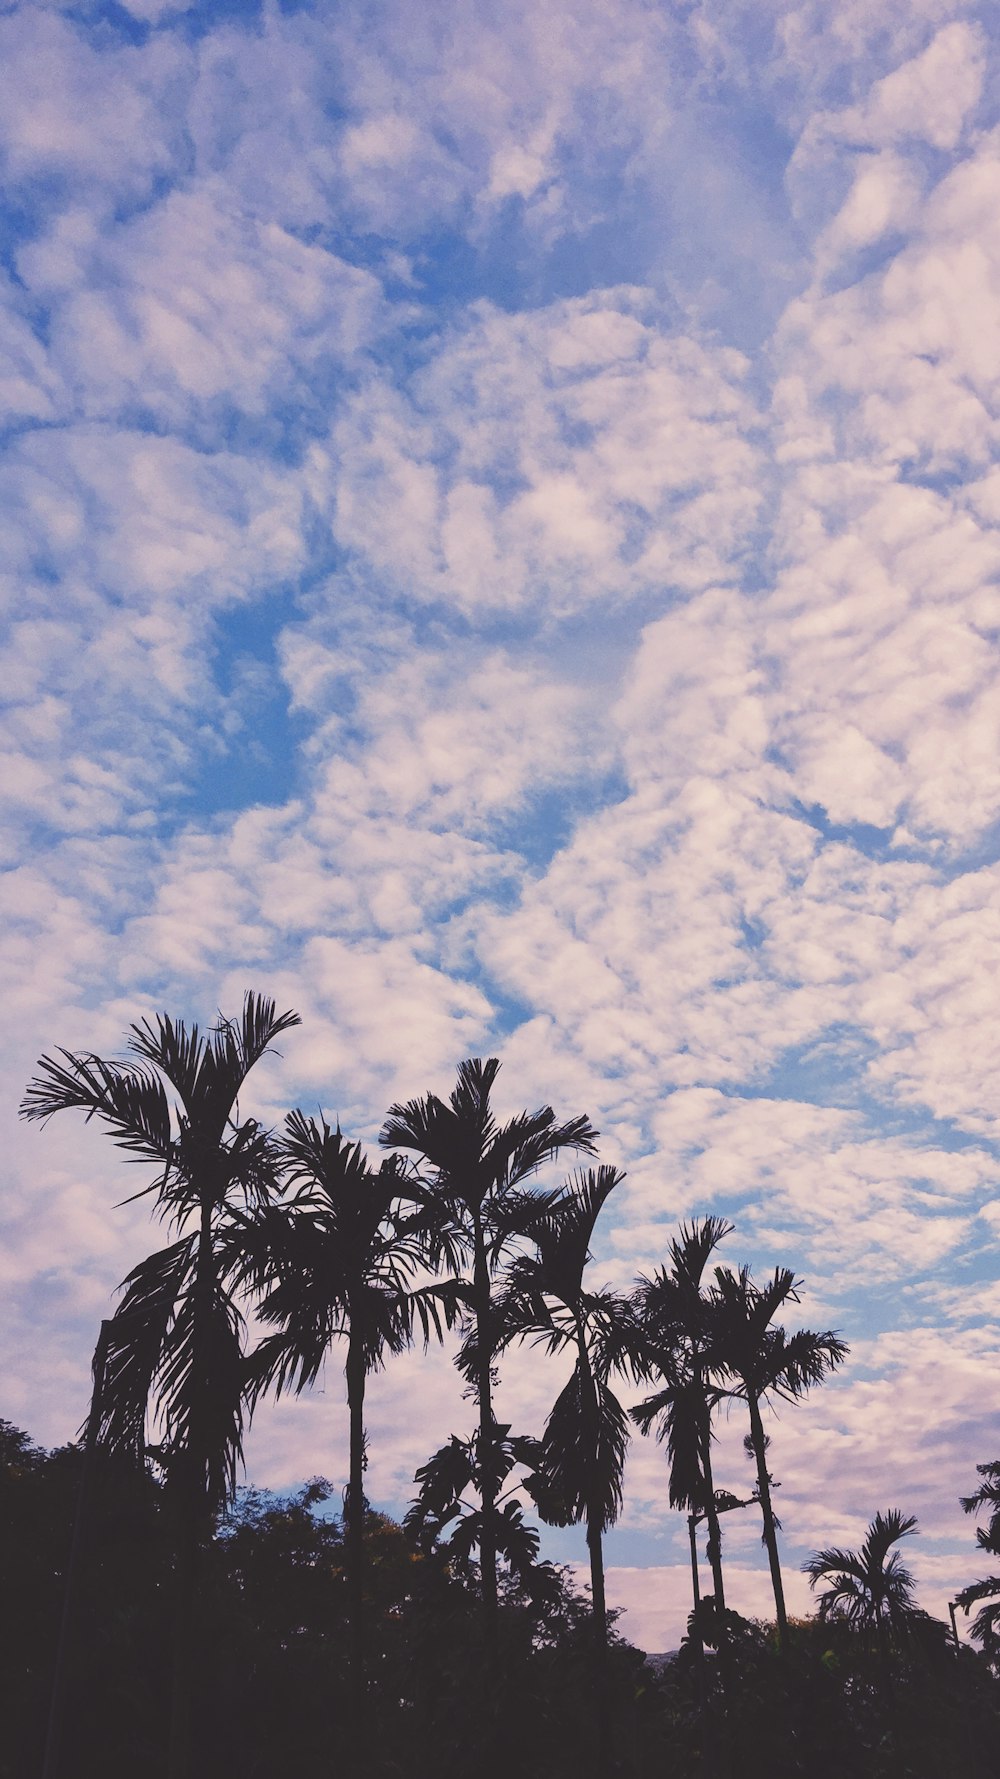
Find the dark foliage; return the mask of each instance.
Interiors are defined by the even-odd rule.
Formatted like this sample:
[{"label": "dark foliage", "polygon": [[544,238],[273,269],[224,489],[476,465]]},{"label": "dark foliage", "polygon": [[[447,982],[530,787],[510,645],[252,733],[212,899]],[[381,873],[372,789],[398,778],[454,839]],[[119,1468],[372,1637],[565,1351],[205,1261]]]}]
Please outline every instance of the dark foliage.
[{"label": "dark foliage", "polygon": [[[199,1779],[235,1774],[261,1779],[343,1771],[351,1697],[344,1531],[326,1512],[330,1486],[318,1479],[285,1501],[249,1489],[220,1524],[210,1550],[202,1599],[204,1660],[194,1707]],[[64,1779],[99,1773],[103,1779],[162,1779],[165,1769],[171,1547],[161,1490],[151,1476],[103,1456],[100,1462],[73,1655],[65,1740]],[[477,1688],[483,1638],[473,1567],[463,1571],[434,1542],[419,1550],[393,1522],[371,1512],[366,1529],[372,1711],[365,1770],[374,1779],[416,1774],[452,1779],[487,1770],[478,1745]],[[842,1619],[793,1623],[789,1655],[780,1660],[772,1628],[727,1614],[735,1677],[729,1709],[741,1777],[894,1779],[894,1756],[871,1643]],[[2,1666],[0,1779],[25,1779],[39,1770],[55,1631],[82,1456],[73,1446],[46,1454],[16,1429],[0,1421],[0,1662]],[[589,1607],[553,1569],[550,1586],[532,1595],[511,1574],[501,1586],[497,1654],[498,1707],[492,1768],[530,1779],[580,1779],[591,1772]],[[913,1779],[994,1779],[1000,1768],[1000,1687],[982,1656],[911,1638],[892,1652],[902,1770]],[[701,1779],[707,1770],[701,1755],[695,1645],[689,1637],[676,1658],[655,1668],[616,1638],[610,1656],[616,1772],[636,1778]],[[712,1709],[717,1628],[707,1599],[701,1621]]]}]

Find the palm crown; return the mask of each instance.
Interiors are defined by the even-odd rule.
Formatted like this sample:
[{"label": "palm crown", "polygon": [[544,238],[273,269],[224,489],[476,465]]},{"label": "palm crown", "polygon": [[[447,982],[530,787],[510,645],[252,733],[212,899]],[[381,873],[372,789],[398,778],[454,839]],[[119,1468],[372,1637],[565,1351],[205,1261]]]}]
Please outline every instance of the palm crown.
[{"label": "palm crown", "polygon": [[135,1196],[154,1195],[156,1210],[179,1230],[178,1239],[132,1269],[111,1325],[99,1439],[105,1444],[143,1458],[150,1400],[164,1428],[161,1455],[178,1480],[182,1474],[208,1510],[232,1494],[242,1439],[242,1321],[221,1256],[224,1231],[257,1216],[273,1191],[277,1158],[272,1137],[254,1118],[239,1118],[238,1096],[250,1071],[280,1034],[300,1022],[295,1012],[276,1014],[274,1001],[249,992],[239,1019],[224,1019],[206,1034],[164,1014],[132,1024],[127,1043],[133,1062],[63,1051],[43,1058],[22,1102],[21,1115],[34,1121],[73,1107],[102,1122],[130,1161],[152,1163],[158,1174]]},{"label": "palm crown", "polygon": [[914,1596],[915,1580],[894,1545],[917,1530],[917,1520],[894,1509],[875,1515],[859,1552],[834,1547],[817,1552],[803,1567],[814,1589],[821,1581],[828,1584],[818,1598],[820,1619],[842,1618],[856,1628],[872,1632],[882,1627],[903,1632],[917,1619],[927,1617],[917,1606]]},{"label": "palm crown", "polygon": [[[408,1346],[415,1300],[410,1285],[427,1254],[426,1223],[419,1210],[406,1208],[407,1189],[394,1157],[373,1171],[359,1143],[349,1141],[340,1130],[296,1110],[290,1114],[277,1152],[292,1195],[273,1207],[244,1244],[250,1273],[262,1295],[258,1310],[261,1320],[275,1330],[262,1341],[251,1361],[251,1388],[254,1394],[270,1384],[279,1395],[286,1387],[300,1390],[314,1383],[337,1336],[356,1337],[366,1373],[382,1367],[386,1353],[397,1354]],[[435,1305],[420,1299],[425,1316],[436,1316]]]},{"label": "palm crown", "polygon": [[[721,1554],[721,1531],[712,1466],[712,1414],[722,1395],[712,1381],[709,1353],[713,1323],[714,1299],[702,1289],[705,1270],[716,1247],[731,1231],[732,1225],[712,1215],[682,1228],[669,1247],[669,1266],[638,1280],[633,1299],[638,1343],[636,1361],[645,1376],[660,1378],[660,1389],[630,1411],[633,1419],[645,1434],[655,1425],[658,1439],[665,1444],[669,1468],[668,1496],[671,1506],[687,1510],[691,1515],[704,1515],[708,1523],[708,1555],[712,1570],[720,1635],[725,1638],[725,1596]],[[697,1581],[695,1519],[691,1520],[693,1575]]]},{"label": "palm crown", "polygon": [[760,1405],[770,1397],[795,1402],[843,1361],[848,1347],[831,1331],[799,1330],[789,1336],[782,1327],[772,1326],[773,1317],[785,1303],[798,1301],[796,1279],[789,1269],[776,1268],[772,1279],[760,1287],[753,1282],[746,1266],[735,1273],[727,1268],[715,1268],[710,1361],[724,1394],[746,1402],[750,1421],[749,1445],[756,1462],[757,1486],[776,1607],[779,1644],[787,1646],[788,1629],[777,1541],[777,1523],[771,1499],[772,1480],[767,1467],[768,1438],[763,1425]]},{"label": "palm crown", "polygon": [[60,1050],[57,1057],[43,1057],[21,1105],[22,1116],[35,1121],[69,1108],[101,1121],[131,1161],[154,1164],[157,1176],[135,1196],[154,1195],[155,1209],[179,1231],[176,1240],[134,1268],[106,1333],[103,1387],[94,1431],[101,1442],[144,1462],[150,1405],[164,1435],[158,1452],[177,1511],[176,1587],[169,1767],[170,1779],[186,1776],[190,1751],[198,1556],[214,1513],[234,1493],[243,1432],[243,1321],[236,1297],[238,1237],[261,1214],[276,1185],[277,1158],[272,1137],[254,1118],[240,1119],[237,1099],[249,1073],[280,1034],[300,1022],[294,1011],[278,1015],[273,1001],[249,992],[239,1019],[222,1018],[207,1034],[163,1014],[133,1024],[128,1036],[129,1062]]},{"label": "palm crown", "polygon": [[607,1198],[624,1176],[614,1167],[604,1166],[575,1174],[531,1228],[535,1253],[518,1255],[509,1268],[497,1307],[498,1345],[525,1338],[543,1343],[551,1353],[574,1348],[574,1367],[549,1416],[532,1491],[545,1518],[554,1524],[570,1524],[585,1519],[601,1532],[614,1523],[621,1508],[623,1466],[628,1437],[626,1416],[607,1384],[610,1371],[628,1358],[631,1321],[625,1300],[611,1291],[586,1291],[583,1279],[596,1220]]}]

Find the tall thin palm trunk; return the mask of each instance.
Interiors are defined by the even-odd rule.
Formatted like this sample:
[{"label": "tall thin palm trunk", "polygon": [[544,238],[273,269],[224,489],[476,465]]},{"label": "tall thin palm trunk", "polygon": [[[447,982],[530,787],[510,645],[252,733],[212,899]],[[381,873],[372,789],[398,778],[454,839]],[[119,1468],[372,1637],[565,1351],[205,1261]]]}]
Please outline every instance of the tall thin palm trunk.
[{"label": "tall thin palm trunk", "polygon": [[[197,1519],[189,1499],[179,1501],[174,1568],[174,1599],[172,1641],[171,1705],[168,1756],[168,1779],[189,1779],[191,1756],[192,1695],[195,1666],[191,1635],[196,1616],[198,1537]],[[184,1497],[189,1493],[186,1483],[180,1486]]]},{"label": "tall thin palm trunk", "polygon": [[[706,1409],[701,1438],[702,1452],[701,1463],[705,1492],[705,1513],[707,1528],[707,1552],[712,1572],[716,1611],[718,1664],[722,1709],[717,1722],[704,1691],[702,1697],[702,1749],[708,1772],[715,1779],[727,1779],[733,1769],[731,1735],[727,1713],[733,1697],[733,1658],[728,1624],[722,1561],[722,1540],[720,1516],[717,1509],[711,1455],[711,1411]],[[702,1683],[706,1679],[702,1661]]]},{"label": "tall thin palm trunk", "polygon": [[346,1557],[351,1645],[351,1674],[353,1717],[353,1739],[359,1748],[363,1740],[366,1710],[366,1632],[364,1606],[365,1520],[364,1482],[365,1439],[364,1412],[366,1370],[359,1315],[352,1313],[346,1370],[349,1417],[349,1481],[346,1505]]},{"label": "tall thin palm trunk", "polygon": [[705,1514],[708,1531],[707,1550],[713,1578],[713,1587],[719,1626],[720,1645],[728,1642],[726,1623],[726,1606],[722,1559],[722,1544],[721,1525],[715,1499],[714,1479],[711,1458],[711,1438],[710,1415],[706,1414],[701,1440],[701,1462],[705,1491]]},{"label": "tall thin palm trunk", "polygon": [[491,1284],[484,1235],[478,1215],[475,1219],[474,1285],[477,1331],[477,1390],[479,1401],[479,1461],[482,1517],[481,1524],[480,1559],[484,1633],[487,1661],[494,1655],[496,1646],[498,1599],[496,1534],[496,1508],[497,1484],[494,1454],[494,1425],[492,1407],[492,1351]]},{"label": "tall thin palm trunk", "polygon": [[699,1515],[691,1511],[688,1515],[690,1558],[692,1577],[692,1594],[694,1614],[696,1651],[700,1659],[702,1651],[702,1642],[699,1628],[699,1611],[701,1601],[699,1567],[697,1544],[697,1527]]},{"label": "tall thin palm trunk", "polygon": [[751,1394],[748,1398],[752,1444],[756,1462],[758,1491],[762,1514],[764,1542],[766,1546],[775,1601],[778,1642],[781,1651],[786,1652],[788,1645],[788,1626],[777,1541],[776,1525],[770,1490],[770,1479],[767,1467],[767,1440],[757,1398]]},{"label": "tall thin palm trunk", "polygon": [[[603,1779],[611,1772],[611,1737],[608,1659],[608,1626],[602,1530],[604,1507],[598,1489],[593,1489],[588,1500],[586,1533],[591,1572],[592,1628],[594,1672],[594,1701],[596,1736],[596,1773]],[[581,1398],[586,1418],[585,1441],[592,1456],[590,1469],[595,1480],[599,1475],[598,1455],[600,1436],[597,1395],[584,1328],[577,1320],[577,1345],[582,1387]]]},{"label": "tall thin palm trunk", "polygon": [[95,1454],[100,1421],[111,1323],[103,1319],[93,1359],[93,1381],[91,1405],[86,1424],[83,1460],[79,1484],[54,1668],[42,1772],[42,1779],[55,1779],[58,1772],[61,1740],[81,1567],[87,1538],[90,1501],[92,1492]]},{"label": "tall thin palm trunk", "polygon": [[194,1683],[199,1667],[196,1648],[199,1621],[198,1600],[201,1548],[208,1529],[211,1508],[207,1497],[209,1452],[207,1355],[209,1350],[213,1284],[212,1202],[209,1190],[202,1193],[193,1301],[191,1418],[187,1451],[178,1457],[174,1480],[177,1526],[175,1556],[171,1710],[168,1758],[168,1779],[189,1779],[192,1771],[192,1728]]},{"label": "tall thin palm trunk", "polygon": [[599,1779],[606,1779],[611,1771],[611,1744],[610,1695],[608,1665],[608,1625],[600,1507],[592,1506],[588,1515],[587,1542],[590,1562],[593,1625],[594,1705],[596,1734],[595,1769]]}]

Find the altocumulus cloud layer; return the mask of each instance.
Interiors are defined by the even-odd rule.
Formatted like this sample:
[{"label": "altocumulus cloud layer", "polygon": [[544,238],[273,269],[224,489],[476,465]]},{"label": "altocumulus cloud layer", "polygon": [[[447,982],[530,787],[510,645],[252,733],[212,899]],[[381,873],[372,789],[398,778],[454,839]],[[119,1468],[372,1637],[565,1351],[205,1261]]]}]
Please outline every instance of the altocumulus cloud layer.
[{"label": "altocumulus cloud layer", "polygon": [[[3,13],[2,522],[8,706],[3,720],[6,1184],[3,1200],[2,1411],[50,1443],[71,1436],[85,1411],[88,1349],[116,1284],[150,1239],[143,1207],[111,1208],[138,1184],[91,1131],[18,1129],[12,1112],[38,1054],[58,1043],[114,1053],[131,1018],[160,1007],[207,1019],[256,985],[305,1019],[255,1086],[261,1113],[320,1103],[370,1141],[391,1098],[447,1085],[464,1054],[504,1057],[502,1110],[543,1101],[591,1113],[627,1177],[595,1268],[621,1285],[658,1261],[678,1218],[712,1209],[735,1220],[729,1258],[804,1274],[803,1316],[852,1342],[846,1375],[770,1427],[790,1574],[817,1543],[854,1542],[877,1507],[917,1511],[924,1535],[913,1556],[932,1610],[976,1572],[957,1498],[996,1449],[1000,892],[1000,420],[1000,66],[985,7],[934,0],[753,0],[650,7],[639,0],[235,7],[129,0],[123,6],[12,6]],[[641,1444],[631,1458],[624,1525],[611,1541],[611,1593],[647,1647],[677,1641],[688,1587],[658,1451]],[[447,1358],[409,1357],[374,1385],[370,1492],[397,1510],[433,1444],[469,1420]],[[325,1394],[263,1414],[250,1443],[251,1474],[275,1485],[344,1466],[339,1374],[330,1364]],[[530,1359],[510,1361],[502,1406],[525,1429],[541,1427],[552,1386]],[[748,1520],[729,1531],[735,1604],[767,1610],[758,1531]],[[721,1480],[741,1489],[749,1477],[735,1420],[722,1434]]]}]

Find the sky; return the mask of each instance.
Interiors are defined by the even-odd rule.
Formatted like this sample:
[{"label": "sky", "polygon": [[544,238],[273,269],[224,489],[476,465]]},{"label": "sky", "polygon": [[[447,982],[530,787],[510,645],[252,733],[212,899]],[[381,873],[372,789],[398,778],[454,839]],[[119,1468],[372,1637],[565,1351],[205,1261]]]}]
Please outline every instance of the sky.
[{"label": "sky", "polygon": [[[662,1262],[680,1220],[714,1212],[736,1225],[719,1258],[801,1277],[800,1322],[850,1342],[843,1375],[768,1421],[790,1609],[808,1609],[801,1562],[823,1544],[858,1544],[877,1509],[917,1514],[909,1555],[925,1606],[938,1613],[981,1569],[960,1498],[999,1451],[1000,686],[1000,58],[992,6],[936,0],[344,0],[338,4],[3,4],[0,546],[6,614],[3,735],[4,1188],[0,1200],[0,1412],[47,1445],[72,1438],[87,1408],[90,1351],[122,1277],[158,1240],[132,1173],[102,1135],[69,1116],[25,1127],[15,1109],[38,1058],[57,1045],[119,1055],[129,1022],[154,1010],[209,1022],[255,987],[304,1021],[255,1074],[246,1108],[276,1123],[297,1103],[373,1145],[390,1102],[450,1088],[462,1057],[500,1056],[499,1112],[546,1104],[599,1125],[601,1159],[627,1170],[595,1238],[592,1281],[624,1287]],[[675,1647],[690,1603],[685,1523],[667,1510],[663,1452],[635,1439],[621,1524],[608,1538],[609,1599],[643,1648]],[[401,1513],[418,1464],[472,1416],[447,1353],[412,1353],[371,1382],[368,1490],[378,1506]],[[335,1355],[317,1393],[261,1411],[247,1445],[248,1476],[280,1490],[318,1472],[345,1482],[344,1380]],[[750,1510],[725,1522],[731,1604],[766,1616],[771,1598],[758,1521]],[[498,1408],[520,1431],[540,1432],[560,1379],[531,1352],[505,1358]],[[748,1495],[752,1481],[737,1413],[719,1427],[718,1483]],[[581,1562],[581,1535],[546,1533],[547,1554]]]}]

